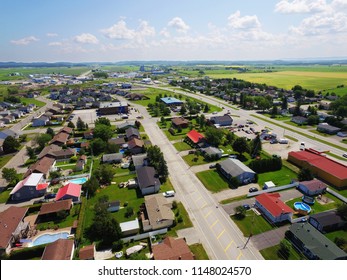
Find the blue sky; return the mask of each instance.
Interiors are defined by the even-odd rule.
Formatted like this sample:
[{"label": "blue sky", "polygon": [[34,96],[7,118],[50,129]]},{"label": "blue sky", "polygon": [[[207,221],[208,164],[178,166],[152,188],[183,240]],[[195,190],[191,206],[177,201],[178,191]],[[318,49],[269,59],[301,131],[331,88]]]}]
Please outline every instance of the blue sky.
[{"label": "blue sky", "polygon": [[174,1],[162,0],[123,0],[61,0],[57,1],[39,0],[2,0],[0,14],[0,61],[12,61],[25,62],[42,61],[53,62],[60,61],[83,62],[107,61],[112,62],[128,60],[252,60],[342,57],[347,57],[347,0],[266,0],[262,1],[252,0],[178,0]]}]

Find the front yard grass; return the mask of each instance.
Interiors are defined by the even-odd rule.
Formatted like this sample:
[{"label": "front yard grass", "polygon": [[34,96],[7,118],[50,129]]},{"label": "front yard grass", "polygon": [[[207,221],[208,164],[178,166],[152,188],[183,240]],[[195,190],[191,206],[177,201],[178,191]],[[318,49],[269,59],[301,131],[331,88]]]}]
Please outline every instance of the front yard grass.
[{"label": "front yard grass", "polygon": [[196,175],[208,190],[214,193],[222,191],[230,188],[228,182],[223,176],[219,174],[217,170],[205,170],[207,171],[198,172]]},{"label": "front yard grass", "polygon": [[334,241],[336,237],[345,239],[346,241],[347,239],[347,229],[342,229],[340,230],[339,230],[331,232],[324,234],[325,236],[333,242],[334,242]]},{"label": "front yard grass", "polygon": [[6,203],[10,196],[10,194],[11,190],[8,189],[3,191],[0,193],[0,203]]},{"label": "front yard grass", "polygon": [[197,155],[192,154],[188,154],[188,155],[182,157],[186,163],[190,166],[194,166],[199,165],[206,164],[213,161],[211,161],[206,160],[202,155],[195,156]]},{"label": "front yard grass", "polygon": [[281,170],[269,172],[258,174],[258,183],[261,188],[264,184],[264,183],[268,181],[272,181],[276,186],[280,186],[289,184],[292,179],[296,179],[297,178],[297,174],[288,168],[284,166],[282,166]]},{"label": "front yard grass", "polygon": [[240,220],[235,217],[236,216],[231,216],[231,218],[236,224],[245,236],[248,237],[252,232],[252,235],[256,235],[273,229],[273,226],[268,223],[261,215],[258,215],[253,212],[253,210],[249,210],[246,212],[246,216],[244,219]]},{"label": "front yard grass", "polygon": [[0,158],[0,168],[3,168],[13,156],[12,154],[10,155],[2,155]]},{"label": "front yard grass", "polygon": [[176,150],[180,152],[181,151],[191,150],[193,148],[185,142],[181,141],[183,142],[178,142],[173,144],[176,149]]},{"label": "front yard grass", "polygon": [[189,246],[190,250],[191,250],[195,257],[195,260],[209,260],[209,258],[202,244],[200,244],[196,243]]},{"label": "front yard grass", "polygon": [[[193,225],[186,210],[181,202],[178,202],[177,204],[177,208],[173,210],[176,220],[176,225],[168,230],[167,235],[170,236],[177,237],[177,231],[182,229],[187,228],[193,227]],[[182,216],[182,222],[179,223],[177,220],[178,217]]]},{"label": "front yard grass", "polygon": [[[278,255],[278,253],[277,253],[280,247],[280,245],[276,245],[272,247],[271,247],[261,250],[260,251],[265,260],[285,260],[283,257]],[[288,260],[299,260],[306,259],[305,256],[304,256],[300,254],[292,247],[291,247],[289,256]]]}]

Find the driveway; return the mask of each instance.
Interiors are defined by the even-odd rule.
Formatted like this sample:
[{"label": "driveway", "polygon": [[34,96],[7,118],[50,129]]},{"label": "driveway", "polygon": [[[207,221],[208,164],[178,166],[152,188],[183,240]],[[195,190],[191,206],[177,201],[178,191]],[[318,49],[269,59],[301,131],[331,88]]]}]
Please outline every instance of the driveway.
[{"label": "driveway", "polygon": [[254,246],[259,250],[265,249],[279,244],[284,238],[285,236],[285,232],[289,229],[290,225],[284,225],[286,226],[282,226],[279,228],[259,234],[251,237]]}]

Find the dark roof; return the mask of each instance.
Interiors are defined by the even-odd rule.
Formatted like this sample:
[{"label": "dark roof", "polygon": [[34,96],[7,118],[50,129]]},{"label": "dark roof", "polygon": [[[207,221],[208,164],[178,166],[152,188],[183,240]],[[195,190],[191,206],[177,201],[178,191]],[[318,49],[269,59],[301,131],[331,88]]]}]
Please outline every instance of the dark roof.
[{"label": "dark roof", "polygon": [[135,167],[143,166],[147,158],[148,158],[147,153],[143,154],[134,155],[132,156],[132,160]]},{"label": "dark roof", "polygon": [[105,154],[102,156],[102,160],[103,162],[112,161],[121,161],[123,157],[123,154],[121,153],[114,153],[110,154]]},{"label": "dark roof", "polygon": [[144,144],[143,140],[137,139],[138,138],[134,138],[129,141],[128,142],[128,148],[131,149],[135,148],[136,147],[143,147],[144,145]]},{"label": "dark roof", "polygon": [[187,244],[183,238],[175,239],[172,237],[166,237],[161,244],[153,245],[152,248],[153,256],[155,260],[194,260],[194,256]]},{"label": "dark roof", "polygon": [[136,171],[139,188],[142,189],[146,188],[151,186],[160,184],[159,179],[155,176],[156,174],[154,167],[146,166],[145,166],[138,168]]},{"label": "dark roof", "polygon": [[342,250],[338,247],[330,240],[308,223],[295,223],[290,226],[289,231],[293,233],[296,238],[300,240],[304,245],[307,248],[321,260],[333,260],[339,258],[346,258],[347,254]]},{"label": "dark roof", "polygon": [[24,207],[24,208],[12,206],[9,207],[9,208],[4,211],[0,213],[0,248],[6,248],[8,245],[12,237],[12,233],[14,233],[17,228],[19,224],[24,218],[28,210],[28,208]]},{"label": "dark roof", "polygon": [[309,190],[311,191],[324,190],[327,188],[327,185],[321,181],[316,179],[308,181],[302,181],[298,184],[304,186]]},{"label": "dark roof", "polygon": [[318,124],[317,129],[318,130],[322,129],[326,131],[335,132],[340,130],[340,128],[332,126],[326,123],[320,123],[322,124]]},{"label": "dark roof", "polygon": [[108,140],[108,144],[109,143],[117,145],[122,145],[126,143],[125,139],[124,137],[121,137],[117,138],[112,138]]},{"label": "dark roof", "polygon": [[39,159],[43,158],[44,156],[51,155],[53,157],[55,156],[55,152],[58,151],[62,150],[62,148],[60,146],[53,144],[50,145],[45,147],[44,148],[40,153],[38,156]]},{"label": "dark roof", "polygon": [[41,259],[44,260],[71,260],[73,256],[74,240],[68,239],[59,239],[51,243],[46,246]]},{"label": "dark roof", "polygon": [[41,208],[40,209],[39,215],[43,215],[47,214],[56,213],[60,211],[67,211],[71,209],[72,205],[72,199],[68,199],[66,200],[58,201],[47,203],[42,204]]},{"label": "dark roof", "polygon": [[232,122],[232,118],[228,115],[224,115],[222,116],[214,116],[210,118],[211,122],[214,122],[212,123],[216,124],[227,122],[230,122],[228,121]]},{"label": "dark roof", "polygon": [[125,134],[126,132],[126,137],[129,138],[132,136],[136,136],[140,138],[140,134],[138,129],[131,127],[127,129],[126,128]]},{"label": "dark roof", "polygon": [[319,222],[320,225],[324,227],[327,226],[342,223],[347,223],[347,221],[343,220],[338,214],[337,211],[331,210],[333,211],[327,211],[314,214],[310,216],[310,219],[313,219]]},{"label": "dark roof", "polygon": [[120,205],[120,201],[118,200],[114,200],[116,201],[106,202],[102,204],[104,205],[108,208],[113,207],[119,207]]}]

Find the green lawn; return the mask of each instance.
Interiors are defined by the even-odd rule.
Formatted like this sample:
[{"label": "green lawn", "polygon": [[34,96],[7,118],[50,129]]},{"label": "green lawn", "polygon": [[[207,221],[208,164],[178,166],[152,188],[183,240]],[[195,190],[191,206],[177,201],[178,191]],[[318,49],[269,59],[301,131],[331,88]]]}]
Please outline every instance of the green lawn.
[{"label": "green lawn", "polygon": [[205,164],[213,161],[206,160],[202,155],[197,156],[193,154],[189,154],[187,155],[182,157],[189,166],[193,166]]},{"label": "green lawn", "polygon": [[227,199],[220,201],[221,204],[228,204],[233,202],[240,201],[247,199],[247,195],[244,195],[240,196]]},{"label": "green lawn", "polygon": [[329,239],[334,242],[335,238],[337,237],[342,238],[346,240],[347,240],[347,229],[343,230],[334,231],[329,233],[327,233],[324,235]]},{"label": "green lawn", "polygon": [[178,142],[173,144],[176,149],[176,150],[180,152],[181,151],[191,150],[193,148],[185,142]]},{"label": "green lawn", "polygon": [[261,188],[264,184],[264,183],[268,181],[272,181],[276,186],[280,186],[289,184],[292,179],[296,179],[297,178],[297,174],[288,168],[284,166],[282,166],[281,170],[270,172],[269,172],[258,174],[258,183]]},{"label": "green lawn", "polygon": [[167,191],[174,190],[173,186],[169,178],[168,178],[165,183],[161,184],[160,189],[161,192],[165,192]]},{"label": "green lawn", "polygon": [[182,229],[187,228],[193,227],[193,225],[186,210],[181,202],[178,202],[177,205],[177,209],[174,209],[173,211],[177,221],[177,217],[181,216],[183,220],[181,223],[176,222],[178,223],[175,226],[170,228],[167,234],[170,236],[172,236],[176,237],[177,235],[177,231]]},{"label": "green lawn", "polygon": [[44,107],[42,106],[46,105],[46,103],[38,100],[34,98],[20,98],[21,102],[23,103],[23,102],[27,104],[27,105],[30,104],[34,104],[38,107]]},{"label": "green lawn", "polygon": [[[264,249],[260,251],[265,260],[284,260],[284,258],[283,257],[278,255],[278,253],[277,253],[280,247],[280,245],[275,245],[275,246]],[[292,247],[290,250],[290,254],[288,260],[297,260],[306,259],[305,256],[304,256],[300,254]]]},{"label": "green lawn", "polygon": [[235,216],[231,216],[231,218],[237,225],[244,235],[244,236],[248,237],[252,232],[253,236],[273,229],[273,227],[260,215],[256,215],[252,210],[248,210],[246,213],[246,217],[244,219],[240,220],[236,219]]},{"label": "green lawn", "polygon": [[208,190],[214,193],[219,192],[223,190],[229,189],[229,184],[227,180],[221,175],[219,174],[217,170],[206,170],[208,171],[203,171],[196,174],[198,178],[204,185]]},{"label": "green lawn", "polygon": [[195,260],[209,260],[209,258],[202,244],[193,244],[189,246],[190,250],[191,250],[195,257]]},{"label": "green lawn", "polygon": [[[323,198],[326,197],[327,197],[332,201],[326,204],[322,204],[318,202],[317,203],[317,199],[314,204],[310,206],[312,210],[310,214],[313,214],[326,211],[328,210],[335,209],[337,208],[339,204],[339,200],[333,196],[329,194],[324,194]],[[294,203],[297,202],[302,202],[302,198],[301,197],[299,198],[293,199],[285,202],[287,205],[293,209],[294,209]]]},{"label": "green lawn", "polygon": [[11,190],[4,190],[4,191],[0,193],[0,203],[6,203],[10,195]]},{"label": "green lawn", "polygon": [[3,168],[7,163],[13,156],[14,155],[3,155],[1,156],[0,157],[0,168]]}]

